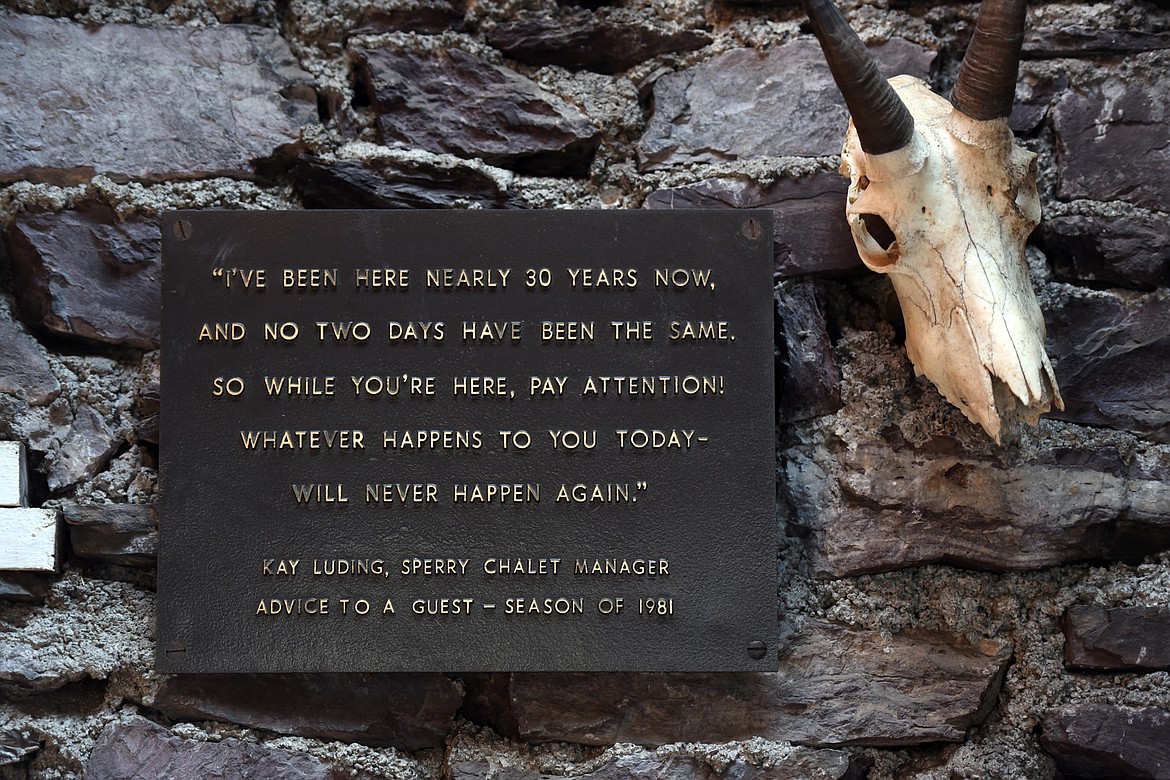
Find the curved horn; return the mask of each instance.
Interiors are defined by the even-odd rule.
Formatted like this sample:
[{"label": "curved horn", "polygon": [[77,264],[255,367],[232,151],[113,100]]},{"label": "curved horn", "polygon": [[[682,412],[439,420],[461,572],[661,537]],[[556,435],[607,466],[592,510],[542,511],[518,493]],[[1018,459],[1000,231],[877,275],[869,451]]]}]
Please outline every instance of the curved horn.
[{"label": "curved horn", "polygon": [[951,98],[953,105],[961,112],[974,119],[985,120],[1008,117],[1011,113],[1013,103],[1026,17],[1026,0],[984,0],[980,9],[974,33],[960,68]]},{"label": "curved horn", "polygon": [[881,154],[901,149],[909,143],[913,135],[914,119],[895,91],[880,73],[872,56],[831,0],[801,0],[820,43],[833,76],[849,110],[863,150],[870,154]]}]

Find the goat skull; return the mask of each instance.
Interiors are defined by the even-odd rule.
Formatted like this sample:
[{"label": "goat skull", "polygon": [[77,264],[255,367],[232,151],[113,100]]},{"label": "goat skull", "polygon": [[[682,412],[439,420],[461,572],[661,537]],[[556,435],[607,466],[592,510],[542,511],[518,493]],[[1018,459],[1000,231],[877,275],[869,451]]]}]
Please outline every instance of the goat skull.
[{"label": "goat skull", "polygon": [[843,148],[841,171],[851,179],[846,213],[860,257],[871,270],[890,275],[905,318],[907,352],[917,371],[929,378],[946,398],[998,442],[1005,423],[1019,419],[1035,424],[1040,414],[1063,404],[1044,345],[1044,320],[1029,281],[1024,254],[1025,239],[1040,220],[1035,155],[1017,146],[1008,125],[1024,22],[1024,3],[1017,0],[986,0],[950,102],[932,92],[923,81],[907,76],[882,79],[871,56],[829,0],[804,0],[806,8],[852,117]]}]

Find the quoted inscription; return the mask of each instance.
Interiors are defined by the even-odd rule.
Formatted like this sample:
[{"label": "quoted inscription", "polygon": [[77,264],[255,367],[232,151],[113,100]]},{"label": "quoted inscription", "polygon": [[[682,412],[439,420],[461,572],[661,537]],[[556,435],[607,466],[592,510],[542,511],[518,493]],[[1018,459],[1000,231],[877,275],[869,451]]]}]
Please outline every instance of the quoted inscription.
[{"label": "quoted inscription", "polygon": [[[772,572],[767,535],[772,529],[770,244],[743,228],[745,216],[722,213],[391,214],[343,211],[329,214],[192,214],[184,231],[164,230],[164,381],[168,388],[167,430],[172,442],[164,503],[194,550],[162,555],[159,576],[180,569],[190,584],[205,563],[226,573],[209,589],[186,585],[184,608],[160,611],[159,640],[213,620],[231,627],[236,641],[214,643],[232,662],[180,668],[169,655],[159,666],[167,671],[300,670],[324,668],[311,653],[328,653],[337,669],[423,670],[434,667],[491,670],[501,656],[511,669],[630,669],[678,651],[696,671],[720,655],[713,646],[774,614],[772,588],[741,582],[747,571]],[[234,647],[290,652],[295,662],[257,662]],[[725,668],[757,668],[737,634],[738,655]],[[528,658],[555,641],[567,651],[546,663]],[[700,637],[705,649],[677,651]],[[720,561],[737,562],[729,576]]]},{"label": "quoted inscription", "polygon": [[[466,320],[263,321],[258,333],[242,321],[200,323],[195,342],[208,345],[238,344],[254,337],[271,344],[313,343],[338,346],[376,343],[383,347],[466,345],[516,345],[531,340],[540,345],[690,343],[732,344],[736,338],[729,320]],[[567,398],[620,399],[718,398],[730,390],[722,374],[622,375],[438,375],[355,373],[347,375],[261,375],[258,391],[277,401],[346,397],[389,400],[432,399],[444,393],[453,400],[543,401]],[[694,428],[526,429],[319,429],[289,426],[283,429],[239,430],[239,447],[248,453],[281,452],[346,455],[357,451],[466,453],[542,451],[554,457],[601,451],[634,457],[645,450],[696,454],[712,444],[711,437]],[[344,508],[353,503],[382,508],[417,509],[433,505],[474,506],[528,505],[631,506],[654,495],[650,481],[633,476],[624,482],[537,482],[518,480],[479,482],[355,481],[289,483],[289,505]],[[551,269],[435,268],[416,275],[408,268],[355,268],[347,273],[354,290],[408,290],[492,292],[519,283],[529,290],[552,287],[556,277]],[[517,559],[486,559],[478,569],[484,578],[512,575],[666,577],[670,568],[667,560],[577,559],[561,570],[561,558]],[[489,615],[585,615],[584,597],[515,597],[483,603],[473,597],[413,600],[399,597],[413,615],[469,616],[478,607]],[[392,598],[385,598],[381,609],[370,610],[368,599],[341,600],[324,598],[264,599],[256,607],[256,615],[397,615]],[[632,290],[642,283],[638,268],[564,268],[562,281],[578,291]],[[283,268],[276,275],[281,291],[338,292],[345,277],[339,268]],[[365,576],[391,578],[394,570],[383,560],[309,560],[300,577]],[[714,292],[717,286],[713,269],[667,268],[654,270],[651,284],[658,288]],[[596,597],[591,606],[605,614],[622,614],[624,603],[637,603],[637,613],[669,617],[675,613],[671,595],[647,601],[621,596]],[[397,576],[467,576],[468,559],[404,559]],[[211,272],[229,290],[263,291],[271,284],[266,270],[231,268]],[[250,390],[251,379],[220,375],[210,379],[213,398],[238,398]],[[302,560],[265,559],[264,576],[296,577]]]}]

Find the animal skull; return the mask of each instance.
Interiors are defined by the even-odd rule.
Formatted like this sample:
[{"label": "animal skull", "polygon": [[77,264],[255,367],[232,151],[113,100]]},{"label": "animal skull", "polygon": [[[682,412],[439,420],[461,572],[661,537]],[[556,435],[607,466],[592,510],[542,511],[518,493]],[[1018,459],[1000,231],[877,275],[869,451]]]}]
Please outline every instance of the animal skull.
[{"label": "animal skull", "polygon": [[842,154],[841,172],[851,178],[846,214],[860,257],[868,268],[890,276],[904,313],[908,354],[918,373],[927,376],[947,399],[999,443],[1004,423],[1020,419],[1035,425],[1040,414],[1063,404],[1044,345],[1045,323],[1029,281],[1024,254],[1025,239],[1041,219],[1034,154],[1016,146],[1008,125],[1024,22],[1024,3],[1017,0],[986,0],[950,101],[934,94],[923,81],[904,75],[884,82],[868,52],[829,0],[805,0],[806,9],[852,115]]}]

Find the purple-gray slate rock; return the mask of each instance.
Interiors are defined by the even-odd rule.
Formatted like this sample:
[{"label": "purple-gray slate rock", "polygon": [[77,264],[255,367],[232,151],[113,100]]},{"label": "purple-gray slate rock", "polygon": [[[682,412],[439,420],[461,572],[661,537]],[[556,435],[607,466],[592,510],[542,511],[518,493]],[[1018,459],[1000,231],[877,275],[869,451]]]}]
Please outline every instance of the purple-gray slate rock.
[{"label": "purple-gray slate rock", "polygon": [[1146,672],[1170,669],[1170,606],[1104,608],[1096,606],[1082,605],[1070,607],[1066,612],[1064,623],[1065,645],[1064,656],[1066,665],[1074,669],[1101,671],[1139,671]]},{"label": "purple-gray slate rock", "polygon": [[1028,30],[1022,47],[1021,56],[1026,59],[1112,56],[1170,49],[1170,34],[1148,32],[1137,30],[1102,29],[1073,25],[1062,27],[1045,26]]},{"label": "purple-gray slate rock", "polygon": [[587,70],[608,74],[616,74],[655,56],[670,52],[681,53],[693,51],[709,44],[712,38],[705,32],[687,29],[667,29],[649,25],[637,19],[591,13],[563,11],[555,17],[528,18],[501,24],[488,33],[488,42],[509,57],[529,65],[556,65],[572,70]]},{"label": "purple-gray slate rock", "polygon": [[287,44],[273,30],[243,25],[163,28],[116,24],[91,26],[60,19],[0,13],[0,110],[0,184],[25,179],[65,184],[84,181],[99,173],[118,179],[154,180],[219,176],[253,176],[255,165],[278,155],[284,147],[298,143],[301,125],[318,121],[315,94],[307,74],[300,70]]},{"label": "purple-gray slate rock", "polygon": [[[840,153],[848,122],[848,113],[818,44],[811,37],[776,46],[764,55],[752,49],[734,49],[680,72],[663,75],[654,85],[654,110],[639,146],[639,165],[644,171],[694,163],[713,163],[770,156],[828,156]],[[871,49],[882,71],[889,76],[903,73],[927,79],[936,59],[936,53],[900,38],[894,38]]]},{"label": "purple-gray slate rock", "polygon": [[1164,289],[1148,294],[1114,291],[1083,291],[1072,288],[1044,309],[1049,341],[1049,351],[1066,409],[1051,416],[1084,424],[1127,430],[1163,442],[1170,442],[1170,292]]},{"label": "purple-gray slate rock", "polygon": [[67,212],[31,210],[18,215],[8,228],[7,240],[15,274],[17,297],[26,318],[55,334],[97,343],[146,349],[158,348],[160,325],[160,238],[157,219],[148,217],[120,220],[109,206],[90,200]]},{"label": "purple-gray slate rock", "polygon": [[381,34],[397,32],[411,32],[421,34],[436,34],[459,27],[464,17],[464,12],[451,3],[438,0],[434,2],[411,5],[405,4],[400,7],[371,9],[362,18],[358,26],[351,34]]},{"label": "purple-gray slate rock", "polygon": [[[134,717],[127,723],[111,723],[101,734],[84,768],[83,780],[140,780],[144,778],[165,778],[169,780],[206,780],[211,777],[226,780],[355,780],[353,774],[310,755],[241,741],[231,738],[218,742],[204,742],[180,737],[144,718]],[[369,773],[361,772],[355,777],[370,780]]]},{"label": "purple-gray slate rock", "polygon": [[[638,778],[661,780],[850,780],[861,777],[860,767],[854,764],[846,752],[834,750],[818,750],[796,747],[790,749],[785,756],[757,764],[739,758],[722,764],[707,761],[690,754],[643,750],[614,757],[592,771],[570,775],[575,780],[632,780]],[[525,767],[495,767],[486,758],[471,756],[464,757],[455,755],[449,761],[452,780],[552,780],[567,776]]]},{"label": "purple-gray slate rock", "polygon": [[785,493],[793,509],[792,530],[805,536],[812,573],[819,578],[845,577],[935,563],[992,571],[1027,571],[1078,561],[1111,560],[1137,561],[1158,550],[1170,548],[1170,473],[1146,473],[1115,453],[1053,450],[1043,459],[1006,466],[993,456],[973,454],[940,439],[916,448],[901,439],[890,442],[876,438],[850,447],[837,440],[804,443],[785,451]]},{"label": "purple-gray slate rock", "polygon": [[787,423],[833,413],[841,408],[840,372],[836,362],[823,311],[817,297],[816,287],[812,283],[788,281],[777,287],[775,297],[777,321],[776,344],[781,345],[777,362],[777,421]]},{"label": "purple-gray slate rock", "polygon": [[554,674],[519,673],[512,675],[510,700],[520,739],[533,742],[564,741],[601,746],[623,742],[652,745],[694,741],[717,742],[759,737],[809,746],[828,747],[847,745],[898,746],[962,740],[967,729],[983,720],[994,705],[1011,653],[1007,644],[986,640],[973,645],[958,636],[936,633],[901,634],[886,640],[878,632],[854,629],[821,622],[785,638],[777,672],[746,674]]},{"label": "purple-gray slate rock", "polygon": [[1061,199],[1120,200],[1162,211],[1170,210],[1170,112],[1165,111],[1166,97],[1170,92],[1170,69],[1155,58],[1126,78],[1111,76],[1104,83],[1085,86],[1075,85],[1057,103],[1052,113],[1058,152],[1058,195]]},{"label": "purple-gray slate rock", "polygon": [[219,720],[280,733],[414,751],[441,746],[452,728],[453,718],[462,703],[462,689],[458,684],[441,674],[189,674],[169,678],[147,704],[172,719]]},{"label": "purple-gray slate rock", "polygon": [[8,305],[0,303],[0,343],[3,347],[0,351],[0,393],[10,395],[32,405],[45,405],[60,392],[61,386],[51,370],[44,348],[17,322],[13,320]]},{"label": "purple-gray slate rock", "polygon": [[47,461],[47,483],[50,490],[55,492],[60,491],[97,474],[105,466],[121,445],[123,440],[111,426],[105,417],[91,406],[82,406],[77,409],[71,425],[63,434],[60,446]]},{"label": "purple-gray slate rock", "polygon": [[29,603],[43,603],[49,591],[52,575],[24,572],[0,572],[0,600],[7,601]]},{"label": "purple-gray slate rock", "polygon": [[587,173],[601,134],[579,109],[516,72],[455,48],[414,51],[393,44],[356,53],[361,83],[377,115],[377,123],[382,143],[400,142],[436,153],[448,153],[467,158],[476,158],[529,175],[582,175]]},{"label": "purple-gray slate rock", "polygon": [[862,267],[844,212],[849,180],[833,172],[818,169],[814,174],[797,178],[781,178],[766,187],[748,178],[736,177],[709,179],[678,187],[654,191],[647,198],[643,207],[651,209],[724,208],[766,208],[773,211],[773,245],[775,261],[775,276],[779,278],[818,273],[835,273],[855,270]]},{"label": "purple-gray slate rock", "polygon": [[1055,761],[1060,776],[1066,778],[1111,780],[1144,778],[1150,780],[1170,780],[1170,712],[1156,707],[1124,707],[1105,704],[1088,703],[1064,706],[1046,713],[1040,726],[1040,744]]},{"label": "purple-gray slate rock", "polygon": [[443,166],[420,160],[342,160],[330,162],[304,154],[293,169],[296,187],[306,207],[326,209],[361,208],[505,208],[517,205],[493,177],[467,164]]},{"label": "purple-gray slate rock", "polygon": [[158,521],[154,506],[129,504],[101,504],[89,505],[67,504],[62,507],[62,513],[68,530],[73,553],[82,558],[126,566],[152,568],[156,565],[158,542]]},{"label": "purple-gray slate rock", "polygon": [[1020,66],[1012,112],[1009,121],[1011,129],[1017,134],[1030,134],[1036,131],[1048,116],[1056,100],[1067,91],[1069,82],[1066,74],[1053,72],[1043,67],[1024,62]]},{"label": "purple-gray slate rock", "polygon": [[1167,234],[1170,217],[1134,214],[1108,217],[1081,215],[1046,217],[1041,225],[1046,252],[1054,267],[1054,276],[1058,281],[1095,282],[1132,289],[1151,291],[1160,286],[1170,286],[1170,239]]}]

